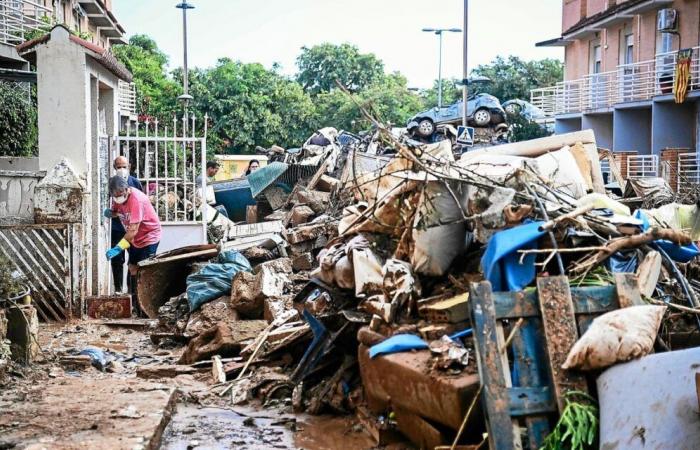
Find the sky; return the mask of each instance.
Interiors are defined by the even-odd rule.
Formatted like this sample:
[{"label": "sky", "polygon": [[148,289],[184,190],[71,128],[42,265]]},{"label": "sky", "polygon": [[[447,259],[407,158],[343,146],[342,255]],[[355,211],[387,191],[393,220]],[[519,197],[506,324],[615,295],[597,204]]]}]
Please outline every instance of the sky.
[{"label": "sky", "polygon": [[[188,0],[196,9],[188,11],[189,65],[203,68],[213,66],[218,58],[225,57],[246,62],[258,62],[269,68],[275,63],[281,64],[283,73],[291,75],[296,72],[295,61],[303,45],[308,47],[325,42],[354,44],[363,52],[372,52],[382,59],[388,72],[399,71],[408,78],[409,87],[430,88],[438,73],[438,36],[422,32],[423,28],[463,28],[463,0]],[[516,55],[527,60],[549,57],[563,59],[563,48],[536,48],[534,43],[558,37],[561,31],[561,0],[470,0],[469,5],[469,68],[488,63],[498,56]],[[113,0],[113,12],[128,34],[146,34],[154,38],[160,48],[170,56],[170,68],[182,66],[182,12],[174,7],[180,0]],[[445,33],[443,37],[443,78],[462,78],[462,33]]]}]

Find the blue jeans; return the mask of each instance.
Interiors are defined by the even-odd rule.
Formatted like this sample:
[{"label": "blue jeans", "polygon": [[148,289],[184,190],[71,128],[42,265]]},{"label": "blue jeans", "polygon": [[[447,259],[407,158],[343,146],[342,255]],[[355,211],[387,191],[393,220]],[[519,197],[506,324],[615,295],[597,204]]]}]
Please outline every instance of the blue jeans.
[{"label": "blue jeans", "polygon": [[159,242],[140,248],[133,246],[133,245],[127,249],[129,256],[129,265],[137,265],[139,262],[150,258],[156,254]]}]

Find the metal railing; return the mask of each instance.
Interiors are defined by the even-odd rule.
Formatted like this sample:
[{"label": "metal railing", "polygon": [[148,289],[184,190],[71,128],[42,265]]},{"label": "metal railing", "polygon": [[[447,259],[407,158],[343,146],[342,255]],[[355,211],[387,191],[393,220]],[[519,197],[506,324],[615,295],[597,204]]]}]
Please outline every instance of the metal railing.
[{"label": "metal railing", "polygon": [[697,153],[678,154],[678,167],[677,172],[678,181],[677,185],[678,187],[677,191],[680,193],[697,190],[698,185],[700,185],[700,155]]},{"label": "metal railing", "polygon": [[627,159],[627,179],[658,177],[659,169],[659,159],[658,155],[630,155]]},{"label": "metal railing", "polygon": [[46,20],[52,18],[52,10],[38,1],[24,0],[0,0],[0,43],[4,43],[14,45],[25,41],[29,36],[27,35],[33,31],[37,31],[43,26],[50,22]]},{"label": "metal railing", "polygon": [[[552,115],[565,114],[609,108],[620,103],[650,100],[655,96],[673,93],[673,87],[677,66],[678,51],[656,55],[654,60],[640,62],[618,66],[614,71],[587,75],[581,78],[559,82],[555,86],[535,89],[531,91],[532,104],[548,106],[547,112]],[[691,78],[687,91],[700,90],[700,47],[694,47],[692,51],[690,71]]]},{"label": "metal railing", "polygon": [[206,153],[206,117],[204,123],[204,137],[197,137],[195,116],[187,120],[174,118],[170,124],[163,126],[157,121],[142,123],[136,122],[135,126],[127,125],[126,136],[118,136],[115,154],[111,155],[111,160],[120,155],[126,157],[130,162],[132,173],[138,178],[162,222],[167,223],[198,223],[203,219],[199,217],[202,195],[203,182],[197,180],[204,172]]},{"label": "metal railing", "polygon": [[119,110],[121,115],[134,115],[137,113],[136,102],[136,92],[134,83],[128,83],[120,80],[118,86],[118,100]]}]

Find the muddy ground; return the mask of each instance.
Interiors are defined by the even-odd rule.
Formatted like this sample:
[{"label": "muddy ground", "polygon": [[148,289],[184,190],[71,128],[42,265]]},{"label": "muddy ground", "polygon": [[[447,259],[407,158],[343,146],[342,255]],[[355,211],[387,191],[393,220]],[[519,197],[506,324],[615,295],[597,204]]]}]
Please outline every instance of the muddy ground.
[{"label": "muddy ground", "polygon": [[[81,322],[62,325],[41,325],[38,339],[43,352],[31,366],[15,366],[0,384],[0,449],[170,449],[302,449],[315,450],[336,449],[359,450],[375,448],[372,441],[353,416],[342,417],[295,415],[284,402],[272,409],[265,409],[258,405],[232,406],[227,398],[217,396],[209,369],[172,378],[143,379],[136,376],[137,367],[175,364],[183,348],[160,349],[153,345],[143,327],[130,328],[109,326],[96,322]],[[74,356],[88,345],[105,350],[108,358],[114,360],[103,372]],[[393,449],[411,448],[405,444],[394,444]]]}]

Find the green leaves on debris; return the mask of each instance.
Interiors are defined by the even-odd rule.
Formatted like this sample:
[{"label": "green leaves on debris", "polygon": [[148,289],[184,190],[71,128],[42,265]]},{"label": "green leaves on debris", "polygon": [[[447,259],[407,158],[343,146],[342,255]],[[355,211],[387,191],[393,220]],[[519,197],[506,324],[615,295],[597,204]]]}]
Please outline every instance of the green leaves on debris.
[{"label": "green leaves on debris", "polygon": [[570,391],[565,394],[566,407],[554,429],[546,438],[540,450],[583,450],[592,448],[597,436],[599,426],[598,409],[595,405],[595,400],[586,393],[578,391]]}]

